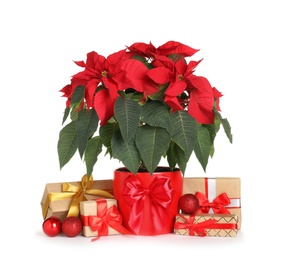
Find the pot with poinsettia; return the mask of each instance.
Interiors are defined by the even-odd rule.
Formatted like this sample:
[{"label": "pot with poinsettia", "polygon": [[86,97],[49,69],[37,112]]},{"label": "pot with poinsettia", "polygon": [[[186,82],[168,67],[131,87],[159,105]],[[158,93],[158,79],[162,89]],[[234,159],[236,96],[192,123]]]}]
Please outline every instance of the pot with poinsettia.
[{"label": "pot with poinsettia", "polygon": [[[73,76],[70,83],[60,90],[67,99],[63,122],[64,126],[60,131],[58,143],[58,155],[61,169],[70,160],[77,151],[84,160],[88,176],[92,175],[94,165],[98,160],[99,155],[104,148],[111,158],[117,159],[124,165],[114,171],[113,185],[114,195],[118,202],[118,206],[123,218],[124,225],[133,233],[139,235],[152,235],[172,233],[174,217],[178,212],[178,201],[182,193],[182,183],[187,164],[193,151],[205,172],[209,157],[214,155],[214,141],[217,133],[222,125],[228,139],[232,142],[231,128],[227,119],[222,117],[220,113],[219,99],[223,94],[213,87],[205,77],[194,75],[195,69],[201,61],[186,60],[199,51],[179,42],[169,41],[157,48],[151,43],[138,42],[105,57],[94,51],[88,53],[86,61],[74,62],[83,69]],[[161,159],[167,160],[167,166],[159,165]]]}]

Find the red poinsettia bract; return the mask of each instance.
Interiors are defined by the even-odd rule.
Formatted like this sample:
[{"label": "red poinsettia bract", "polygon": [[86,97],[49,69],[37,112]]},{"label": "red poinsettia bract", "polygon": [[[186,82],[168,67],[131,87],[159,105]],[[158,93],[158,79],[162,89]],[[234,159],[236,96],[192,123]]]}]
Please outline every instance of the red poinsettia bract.
[{"label": "red poinsettia bract", "polygon": [[[74,62],[78,65],[85,68],[84,70],[76,74],[72,77],[71,84],[65,87],[60,91],[64,92],[64,96],[70,100],[75,88],[80,85],[85,86],[85,100],[88,108],[94,108],[98,115],[102,125],[106,124],[109,119],[114,115],[113,109],[115,101],[119,96],[118,91],[120,89],[124,89],[124,73],[120,65],[127,54],[125,50],[122,50],[113,54],[109,55],[107,59],[103,56],[93,51],[87,54],[87,58],[86,63],[80,62]],[[68,100],[67,104],[69,107],[70,103]]]},{"label": "red poinsettia bract", "polygon": [[74,62],[84,70],[72,76],[71,83],[60,90],[67,99],[66,106],[70,105],[71,97],[76,87],[81,85],[85,87],[85,94],[83,102],[89,108],[94,108],[100,120],[100,126],[105,125],[114,114],[114,105],[121,92],[125,93],[130,90],[143,96],[139,102],[146,102],[146,100],[153,97],[165,103],[171,107],[171,111],[180,110],[185,110],[201,124],[210,124],[214,122],[214,117],[213,106],[216,105],[216,109],[220,112],[219,99],[222,95],[217,89],[213,88],[207,79],[203,77],[194,75],[195,68],[203,60],[186,62],[186,57],[190,57],[199,51],[188,46],[175,41],[169,41],[157,48],[151,42],[148,44],[140,42],[135,43],[125,49],[110,55],[106,58],[94,51],[87,54],[86,62]]}]

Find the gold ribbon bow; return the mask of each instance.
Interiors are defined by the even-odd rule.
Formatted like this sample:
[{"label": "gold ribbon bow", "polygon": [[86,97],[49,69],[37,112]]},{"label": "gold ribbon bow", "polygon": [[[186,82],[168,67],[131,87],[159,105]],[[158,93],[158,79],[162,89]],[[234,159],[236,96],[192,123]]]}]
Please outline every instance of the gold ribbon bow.
[{"label": "gold ribbon bow", "polygon": [[44,220],[46,218],[50,202],[55,201],[67,199],[69,198],[73,198],[70,207],[68,211],[67,217],[72,216],[78,216],[79,212],[79,203],[82,201],[86,200],[85,196],[84,195],[86,194],[99,196],[103,197],[114,198],[114,196],[110,193],[106,191],[97,189],[90,189],[92,188],[94,183],[92,174],[88,180],[87,174],[86,174],[82,177],[81,182],[77,182],[78,186],[70,184],[71,183],[63,183],[62,186],[62,192],[57,192],[48,194],[47,198],[42,210]]}]

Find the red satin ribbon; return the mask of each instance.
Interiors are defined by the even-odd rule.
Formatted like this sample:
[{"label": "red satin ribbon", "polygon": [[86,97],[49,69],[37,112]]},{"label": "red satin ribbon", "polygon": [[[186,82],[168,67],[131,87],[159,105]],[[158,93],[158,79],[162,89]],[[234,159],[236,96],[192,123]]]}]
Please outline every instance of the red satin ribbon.
[{"label": "red satin ribbon", "polygon": [[210,208],[212,208],[215,214],[229,214],[231,213],[224,207],[230,204],[230,200],[226,193],[225,192],[217,196],[213,201],[214,202],[209,202],[209,201],[206,195],[200,192],[196,192],[195,194],[199,201],[199,203],[200,207],[196,213],[209,213]]},{"label": "red satin ribbon", "polygon": [[[122,225],[122,217],[117,208],[116,205],[111,206],[108,210],[107,205],[107,203],[105,199],[98,199],[96,200],[97,206],[97,216],[91,215],[87,216],[81,215],[81,218],[84,226],[90,226],[93,231],[98,231],[98,237],[103,236],[107,236],[108,234],[108,227],[111,227],[117,231],[122,234],[130,234],[130,232],[123,226]],[[94,241],[95,239],[91,240]]]},{"label": "red satin ribbon", "polygon": [[237,224],[235,223],[221,223],[223,224],[216,223],[219,221],[214,219],[209,219],[205,221],[198,223],[194,224],[195,219],[195,215],[190,215],[188,219],[184,216],[179,214],[178,216],[180,216],[184,221],[183,223],[179,222],[175,222],[174,228],[177,229],[189,229],[189,235],[191,236],[195,236],[193,235],[198,234],[200,236],[206,236],[207,234],[206,229],[237,229]]},{"label": "red satin ribbon", "polygon": [[199,236],[205,236],[207,235],[206,228],[214,228],[213,225],[218,222],[217,220],[213,219],[209,219],[205,221],[198,223],[194,224],[195,217],[193,216],[189,216],[191,217],[187,218],[182,215],[179,216],[183,219],[184,219],[185,223],[175,222],[174,228],[177,229],[189,229],[189,234],[190,236],[194,236],[196,232]]},{"label": "red satin ribbon", "polygon": [[[167,210],[170,207],[175,191],[171,186],[170,182],[170,178],[163,176],[155,176],[148,188],[143,187],[143,186],[136,176],[130,176],[124,181],[124,185],[123,196],[124,200],[128,205],[132,207],[128,223],[132,230],[137,234],[139,234],[141,224],[145,214],[149,214],[149,220],[153,230],[151,230],[152,233],[156,232],[160,232],[165,226],[169,217]],[[150,212],[145,211],[144,208],[145,206]]]}]

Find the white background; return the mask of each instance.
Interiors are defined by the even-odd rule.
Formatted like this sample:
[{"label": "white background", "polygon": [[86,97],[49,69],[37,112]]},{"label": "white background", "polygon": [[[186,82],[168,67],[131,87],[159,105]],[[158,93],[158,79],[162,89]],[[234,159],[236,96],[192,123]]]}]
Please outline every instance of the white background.
[{"label": "white background", "polygon": [[[17,254],[23,258],[56,259],[109,259],[114,257],[126,259],[150,259],[152,255],[158,259],[174,259],[182,257],[186,259],[243,259],[247,253],[253,260],[257,257],[275,259],[274,255],[279,254],[280,234],[280,162],[280,59],[280,26],[281,22],[279,1],[267,0],[205,1],[171,0],[154,1],[150,0],[72,1],[19,1],[8,0],[0,3],[0,18],[1,128],[1,186],[0,223],[1,241],[0,259],[15,259]],[[130,237],[124,236],[104,237],[93,243],[86,237],[67,238],[63,237],[50,238],[44,235],[41,228],[43,222],[40,204],[46,182],[78,181],[85,172],[85,166],[78,156],[60,171],[56,148],[65,102],[58,91],[69,82],[70,76],[81,70],[72,61],[85,59],[87,52],[94,50],[105,56],[135,42],[151,42],[157,47],[169,40],[179,41],[200,50],[193,58],[197,60],[203,58],[195,73],[204,76],[225,95],[221,99],[222,115],[231,122],[234,143],[230,144],[223,132],[217,137],[215,157],[209,161],[206,174],[193,156],[189,163],[185,175],[189,177],[198,176],[241,177],[242,228],[236,238],[205,238],[168,235],[152,237]],[[101,156],[94,170],[94,179],[112,178],[113,170],[121,164],[117,161]]]}]

